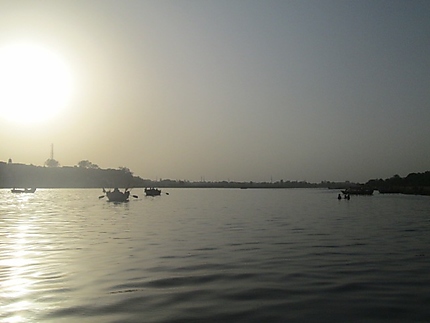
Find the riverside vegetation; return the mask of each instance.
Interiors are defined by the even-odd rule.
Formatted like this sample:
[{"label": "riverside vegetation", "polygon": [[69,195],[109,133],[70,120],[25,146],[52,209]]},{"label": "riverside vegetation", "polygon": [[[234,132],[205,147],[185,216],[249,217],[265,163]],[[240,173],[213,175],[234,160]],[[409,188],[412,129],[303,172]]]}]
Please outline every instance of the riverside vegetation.
[{"label": "riverside vegetation", "polygon": [[155,181],[136,176],[126,167],[118,167],[118,169],[103,169],[88,161],[81,161],[75,166],[64,166],[60,167],[58,163],[47,162],[44,166],[27,165],[18,163],[12,163],[9,159],[8,163],[0,161],[0,188],[26,187],[49,188],[86,188],[119,187],[127,188],[140,187],[165,187],[224,188],[319,188],[340,189],[359,186],[364,186],[378,190],[382,193],[398,193],[407,194],[430,195],[430,170],[423,173],[412,173],[403,178],[397,175],[387,179],[372,179],[364,184],[348,182],[337,182],[323,181],[319,183],[309,183],[305,181],[284,181],[266,182],[204,181],[194,182],[183,180],[162,179]]}]

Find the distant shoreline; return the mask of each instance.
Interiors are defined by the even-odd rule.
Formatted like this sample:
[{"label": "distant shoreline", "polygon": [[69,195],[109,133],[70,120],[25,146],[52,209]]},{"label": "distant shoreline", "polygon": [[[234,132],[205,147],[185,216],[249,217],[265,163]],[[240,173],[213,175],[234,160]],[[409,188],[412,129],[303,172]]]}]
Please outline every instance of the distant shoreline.
[{"label": "distant shoreline", "polygon": [[184,180],[175,180],[167,179],[154,181],[149,179],[143,179],[139,176],[135,176],[127,168],[115,169],[87,168],[75,166],[52,167],[48,167],[11,163],[0,162],[0,188],[26,187],[49,188],[81,188],[124,187],[155,187],[172,188],[176,187],[181,188],[238,188],[242,189],[271,188],[346,188],[352,185],[359,185],[355,183],[345,182],[331,182],[311,183],[304,181],[288,181],[264,182],[208,181],[203,181],[195,182]]},{"label": "distant shoreline", "polygon": [[370,180],[364,184],[348,182],[337,182],[323,181],[319,183],[311,183],[304,181],[289,181],[263,182],[207,181],[194,182],[185,180],[175,180],[167,179],[154,181],[136,176],[127,168],[113,169],[89,168],[75,166],[49,167],[0,162],[0,188],[101,188],[143,188],[148,187],[171,188],[226,188],[249,189],[276,189],[299,188],[325,188],[335,190],[341,190],[346,188],[363,186],[377,190],[383,194],[399,194],[430,195],[430,170],[423,173],[411,173],[403,178],[397,175],[387,179]]}]

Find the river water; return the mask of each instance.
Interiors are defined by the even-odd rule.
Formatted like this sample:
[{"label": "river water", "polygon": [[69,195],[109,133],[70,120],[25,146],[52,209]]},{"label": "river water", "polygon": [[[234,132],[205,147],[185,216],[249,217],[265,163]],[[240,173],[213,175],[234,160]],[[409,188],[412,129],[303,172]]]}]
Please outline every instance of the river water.
[{"label": "river water", "polygon": [[0,190],[0,322],[385,322],[430,322],[430,197],[397,195],[352,196],[350,200],[337,200],[337,191],[314,189],[165,189],[160,197],[143,197],[143,189],[134,189],[131,194],[139,196],[126,203],[114,204],[98,198],[102,190],[86,189],[41,189],[32,194],[13,194],[8,190]]}]

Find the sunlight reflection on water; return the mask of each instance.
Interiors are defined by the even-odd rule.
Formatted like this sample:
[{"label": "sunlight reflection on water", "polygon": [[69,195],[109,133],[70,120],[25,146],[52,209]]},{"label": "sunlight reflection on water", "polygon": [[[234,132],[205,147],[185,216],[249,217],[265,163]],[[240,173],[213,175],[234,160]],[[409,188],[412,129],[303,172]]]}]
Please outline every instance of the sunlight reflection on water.
[{"label": "sunlight reflection on water", "polygon": [[384,318],[423,321],[430,313],[426,306],[430,300],[428,295],[430,262],[427,248],[430,241],[429,197],[379,195],[353,198],[349,201],[336,201],[337,194],[326,190],[204,190],[181,189],[169,190],[171,195],[154,198],[140,197],[124,204],[114,204],[98,199],[99,190],[64,190],[39,190],[27,196],[11,194],[9,190],[0,190],[0,322],[56,322],[60,321],[117,322],[163,322],[204,321],[284,322],[290,320],[329,322],[334,321],[378,321]]}]

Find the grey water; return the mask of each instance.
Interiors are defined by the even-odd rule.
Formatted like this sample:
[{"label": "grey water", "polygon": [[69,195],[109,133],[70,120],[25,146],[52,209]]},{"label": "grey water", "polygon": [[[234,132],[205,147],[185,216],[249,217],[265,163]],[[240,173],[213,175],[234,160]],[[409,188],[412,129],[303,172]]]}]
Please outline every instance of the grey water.
[{"label": "grey water", "polygon": [[131,194],[139,196],[126,203],[115,204],[99,198],[101,191],[92,189],[39,189],[33,194],[14,194],[4,188],[0,194],[0,322],[430,322],[430,197],[401,195],[352,196],[350,200],[337,200],[337,191],[319,189],[165,189],[160,197],[143,197],[143,189],[134,189]]}]

